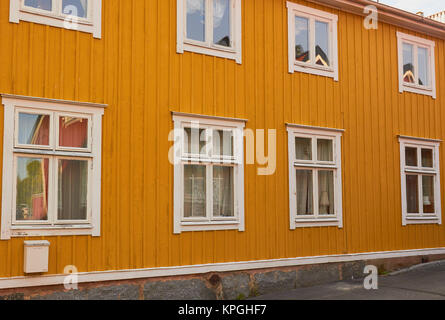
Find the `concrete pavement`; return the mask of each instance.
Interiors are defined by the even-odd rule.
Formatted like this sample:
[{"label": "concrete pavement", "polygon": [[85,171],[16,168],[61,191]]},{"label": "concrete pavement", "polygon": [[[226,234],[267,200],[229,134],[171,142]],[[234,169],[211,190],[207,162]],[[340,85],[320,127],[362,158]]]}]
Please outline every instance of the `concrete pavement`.
[{"label": "concrete pavement", "polygon": [[365,290],[362,280],[343,281],[329,284],[274,293],[257,297],[251,300],[445,300],[445,261],[439,261],[416,266],[384,276],[378,276],[378,290]]}]

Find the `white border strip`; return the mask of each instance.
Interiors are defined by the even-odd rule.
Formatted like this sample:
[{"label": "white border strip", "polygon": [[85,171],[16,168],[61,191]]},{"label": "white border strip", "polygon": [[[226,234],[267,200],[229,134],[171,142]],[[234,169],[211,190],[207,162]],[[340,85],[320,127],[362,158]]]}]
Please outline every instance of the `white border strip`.
[{"label": "white border strip", "polygon": [[[88,272],[78,274],[78,283],[101,282],[110,281],[129,280],[158,277],[179,276],[198,274],[202,274],[212,272],[228,272],[281,267],[289,267],[305,265],[346,262],[365,260],[382,259],[428,255],[445,254],[445,247],[440,248],[422,249],[351,254],[320,256],[282,259],[250,261],[244,262],[223,263],[174,267],[153,268],[112,271]],[[59,285],[63,284],[64,279],[67,275],[60,274],[56,275],[36,276],[26,276],[6,278],[0,278],[0,289],[22,288],[44,286]]]}]

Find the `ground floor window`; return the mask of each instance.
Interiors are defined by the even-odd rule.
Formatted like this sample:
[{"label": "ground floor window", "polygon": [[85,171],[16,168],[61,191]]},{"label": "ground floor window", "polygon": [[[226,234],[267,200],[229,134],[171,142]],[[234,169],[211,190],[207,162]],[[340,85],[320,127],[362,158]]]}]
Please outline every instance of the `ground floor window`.
[{"label": "ground floor window", "polygon": [[342,227],[342,194],[341,161],[341,130],[320,128],[288,124],[289,177],[290,190],[289,188],[291,230],[297,227],[324,226],[335,226]]},{"label": "ground floor window", "polygon": [[427,139],[406,137],[399,136],[400,147],[401,169],[402,219],[403,225],[414,224],[436,223],[441,224],[441,212],[439,154],[439,147],[440,141]]}]

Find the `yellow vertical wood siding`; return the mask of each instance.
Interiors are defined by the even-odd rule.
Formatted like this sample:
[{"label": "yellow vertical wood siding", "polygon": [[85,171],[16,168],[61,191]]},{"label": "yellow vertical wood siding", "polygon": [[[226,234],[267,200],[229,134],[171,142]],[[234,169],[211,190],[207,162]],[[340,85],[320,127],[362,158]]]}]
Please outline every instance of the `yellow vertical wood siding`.
[{"label": "yellow vertical wood siding", "polygon": [[[445,139],[445,89],[444,41],[436,39],[436,63],[437,99],[410,93],[399,94],[396,30],[431,39],[387,24],[379,24],[379,30],[365,30],[362,17],[301,1],[294,2],[338,14],[339,80],[300,73],[288,74],[288,37],[286,0],[242,0],[243,63],[192,53],[176,54],[176,0],[104,0],[103,5],[103,37],[99,40],[87,34],[24,22],[9,24],[9,1],[0,1],[0,92],[32,96],[95,102],[109,104],[104,116],[103,147],[101,237],[76,236],[39,238],[51,241],[49,274],[62,273],[65,265],[76,265],[80,272],[168,266],[408,249],[445,247],[445,226],[431,225],[402,226],[398,134]],[[171,111],[243,118],[248,119],[247,129],[277,129],[277,171],[273,176],[258,176],[254,165],[245,166],[245,209],[246,231],[185,232],[179,235],[173,235],[173,167],[168,160],[168,134],[172,127]],[[285,122],[345,129],[342,145],[344,228],[328,227],[289,230],[287,140]],[[23,275],[23,237],[0,242],[0,278]],[[441,145],[441,171],[445,172],[445,146]],[[442,200],[445,193],[445,177],[441,175]],[[3,125],[3,110],[0,119]]]}]

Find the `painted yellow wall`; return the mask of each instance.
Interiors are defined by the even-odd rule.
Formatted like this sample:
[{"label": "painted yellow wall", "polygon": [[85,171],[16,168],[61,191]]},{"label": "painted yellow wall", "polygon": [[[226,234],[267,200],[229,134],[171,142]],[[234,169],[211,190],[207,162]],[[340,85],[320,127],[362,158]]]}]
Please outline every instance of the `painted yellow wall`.
[{"label": "painted yellow wall", "polygon": [[[176,0],[105,0],[103,6],[103,38],[98,40],[87,34],[24,22],[17,24],[9,23],[9,1],[0,1],[0,92],[24,95],[110,104],[104,115],[102,190],[102,235],[99,239],[85,236],[46,237],[51,242],[49,274],[62,273],[65,265],[76,265],[80,272],[225,262],[363,252],[440,247],[445,247],[445,225],[424,225],[401,227],[400,168],[398,134],[445,139],[444,83],[445,77],[444,41],[436,39],[437,99],[398,91],[396,31],[411,32],[381,23],[377,31],[364,30],[362,17],[299,1],[294,2],[339,14],[339,81],[301,73],[289,74],[287,55],[287,12],[285,0],[242,0],[243,34],[243,64],[238,66],[234,61],[191,53],[176,54]],[[256,166],[247,165],[245,171],[245,206],[246,232],[220,231],[173,234],[173,168],[168,159],[168,134],[172,126],[171,111],[177,111],[248,119],[247,129],[277,129],[277,170],[274,176],[256,176]],[[330,227],[289,230],[287,142],[285,122],[345,129],[342,148],[344,221],[344,229]],[[23,237],[0,242],[0,277],[23,275]],[[441,171],[445,172],[445,146],[441,145]],[[445,194],[445,179],[442,173],[442,195]],[[0,125],[4,121],[0,112]]]}]

